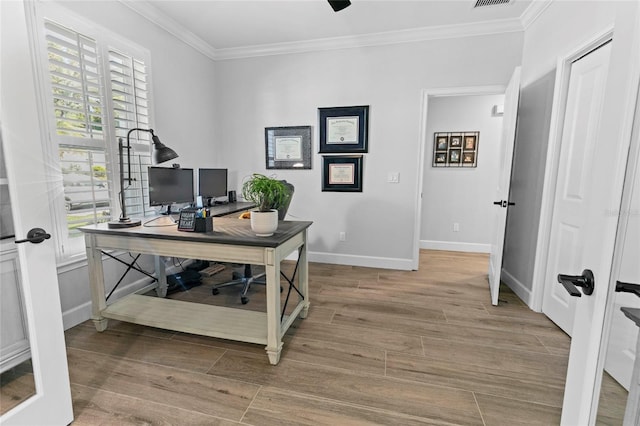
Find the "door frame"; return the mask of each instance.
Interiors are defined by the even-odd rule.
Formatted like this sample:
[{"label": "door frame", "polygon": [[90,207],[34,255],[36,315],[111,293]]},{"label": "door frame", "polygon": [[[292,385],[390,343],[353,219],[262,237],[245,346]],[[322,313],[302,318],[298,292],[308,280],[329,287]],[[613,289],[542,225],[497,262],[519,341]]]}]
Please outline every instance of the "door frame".
[{"label": "door frame", "polygon": [[418,270],[419,265],[420,243],[422,216],[423,184],[425,164],[425,157],[427,150],[427,143],[430,147],[430,139],[427,134],[428,116],[428,105],[430,98],[456,96],[491,95],[504,94],[506,90],[506,86],[500,85],[488,85],[482,86],[456,87],[423,89],[421,97],[421,106],[418,166],[418,177],[416,187],[414,227],[413,238],[413,256],[411,264],[411,270]]},{"label": "door frame", "polygon": [[539,223],[532,280],[531,309],[537,312],[542,312],[542,306],[545,289],[545,277],[548,265],[547,254],[550,246],[552,217],[555,205],[554,201],[556,194],[562,134],[564,123],[572,63],[612,38],[614,29],[613,25],[593,36],[573,50],[558,58],[557,62],[552,109],[544,176]]}]

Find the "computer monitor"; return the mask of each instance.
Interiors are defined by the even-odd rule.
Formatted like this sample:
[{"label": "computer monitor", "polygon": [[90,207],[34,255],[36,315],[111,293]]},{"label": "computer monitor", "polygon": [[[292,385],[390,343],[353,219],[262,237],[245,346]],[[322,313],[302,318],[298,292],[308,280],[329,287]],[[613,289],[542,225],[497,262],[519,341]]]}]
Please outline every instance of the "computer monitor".
[{"label": "computer monitor", "polygon": [[199,195],[204,198],[211,199],[218,197],[223,197],[227,196],[227,184],[228,170],[221,168],[200,168],[198,173],[199,177]]},{"label": "computer monitor", "polygon": [[193,169],[189,168],[169,168],[150,166],[148,170],[149,182],[149,201],[151,206],[167,206],[167,214],[171,213],[171,204],[190,203],[194,203],[194,176]]}]

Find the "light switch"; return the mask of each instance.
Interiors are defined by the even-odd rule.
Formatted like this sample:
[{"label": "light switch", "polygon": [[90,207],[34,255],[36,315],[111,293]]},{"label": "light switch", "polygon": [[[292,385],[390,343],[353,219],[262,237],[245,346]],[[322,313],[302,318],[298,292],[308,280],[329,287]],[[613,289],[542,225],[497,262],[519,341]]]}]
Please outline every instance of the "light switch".
[{"label": "light switch", "polygon": [[388,183],[399,183],[399,172],[389,172],[388,175]]}]

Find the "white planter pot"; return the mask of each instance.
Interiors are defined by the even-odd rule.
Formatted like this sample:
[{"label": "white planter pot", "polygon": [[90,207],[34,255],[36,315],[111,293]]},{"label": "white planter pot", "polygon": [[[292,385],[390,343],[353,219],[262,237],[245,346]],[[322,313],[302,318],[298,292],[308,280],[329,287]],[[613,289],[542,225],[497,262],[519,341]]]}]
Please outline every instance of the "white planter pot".
[{"label": "white planter pot", "polygon": [[271,210],[266,212],[252,211],[251,214],[251,225],[252,229],[256,234],[258,236],[271,236],[277,230],[278,224],[278,210]]}]

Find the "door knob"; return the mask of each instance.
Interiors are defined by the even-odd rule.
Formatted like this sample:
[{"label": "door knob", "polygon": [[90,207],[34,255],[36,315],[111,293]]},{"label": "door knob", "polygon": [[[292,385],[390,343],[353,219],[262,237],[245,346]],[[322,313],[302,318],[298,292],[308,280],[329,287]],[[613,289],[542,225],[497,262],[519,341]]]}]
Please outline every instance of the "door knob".
[{"label": "door knob", "polygon": [[40,228],[32,228],[27,234],[27,238],[25,239],[15,241],[16,244],[28,242],[38,244],[51,237],[46,231]]},{"label": "door knob", "polygon": [[559,274],[557,277],[559,283],[561,283],[570,295],[576,297],[581,297],[581,294],[577,287],[582,287],[582,292],[586,295],[591,295],[594,290],[595,281],[594,276],[591,270],[585,269],[581,275],[576,276]]},{"label": "door knob", "polygon": [[617,292],[625,292],[632,293],[639,297],[640,297],[640,285],[638,284],[629,283],[618,281],[616,281],[616,285],[615,290]]},{"label": "door knob", "polygon": [[498,200],[500,201],[495,201],[494,200],[493,205],[501,206],[501,207],[505,208],[509,205],[510,206],[516,204],[513,202],[509,202],[506,200]]}]

